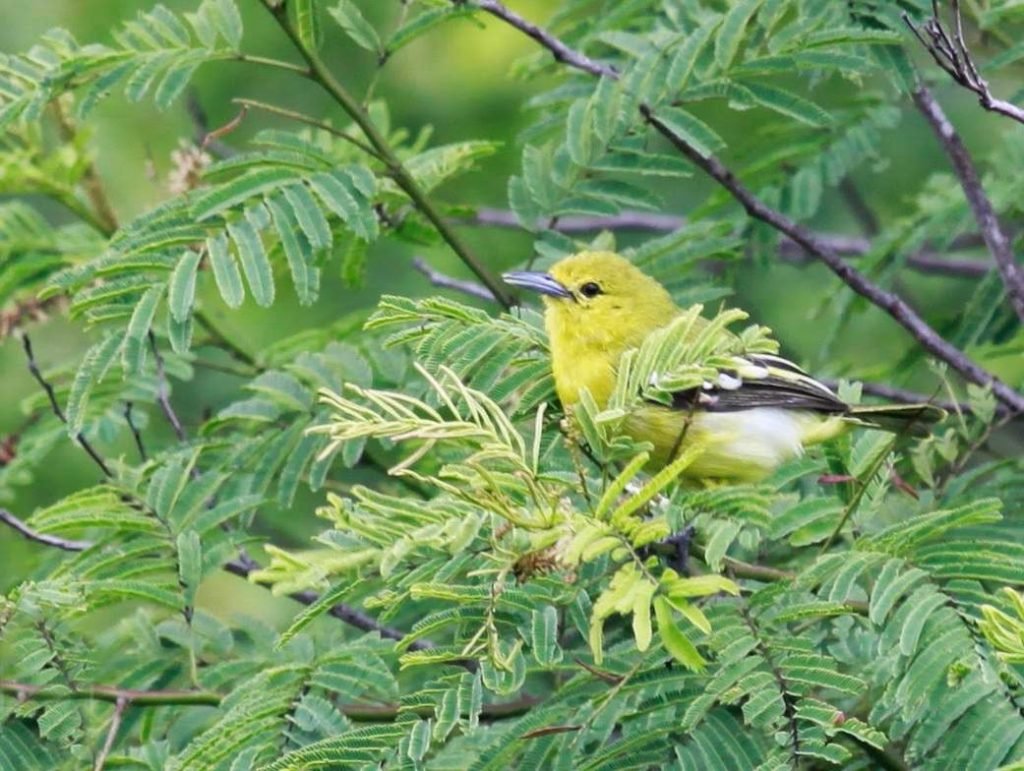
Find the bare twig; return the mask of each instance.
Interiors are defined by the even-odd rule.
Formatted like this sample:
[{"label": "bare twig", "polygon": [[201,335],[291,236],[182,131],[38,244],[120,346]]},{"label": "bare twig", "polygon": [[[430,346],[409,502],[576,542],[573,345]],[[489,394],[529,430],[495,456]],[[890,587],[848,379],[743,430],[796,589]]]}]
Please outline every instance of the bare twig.
[{"label": "bare twig", "polygon": [[880,226],[877,216],[852,179],[848,175],[840,181],[838,187],[840,193],[850,211],[856,219],[865,235],[872,237],[880,233]]},{"label": "bare twig", "polygon": [[157,379],[156,399],[165,417],[172,428],[179,442],[187,442],[187,435],[182,424],[170,403],[169,394],[169,388],[163,359],[154,334],[151,330],[148,335],[151,350],[154,356]]},{"label": "bare twig", "polygon": [[24,522],[5,509],[0,509],[0,521],[17,531],[30,540],[47,546],[71,552],[78,552],[83,551],[92,546],[92,542],[66,539],[38,532],[32,529]]},{"label": "bare twig", "polygon": [[484,285],[471,281],[455,278],[434,269],[421,257],[413,257],[413,266],[426,277],[431,284],[438,287],[450,289],[479,299],[494,301],[494,295]]},{"label": "bare twig", "polygon": [[968,150],[931,91],[924,84],[919,84],[913,94],[915,104],[931,126],[949,158],[990,253],[994,259],[1007,291],[1008,298],[1018,317],[1024,322],[1024,273],[1017,264],[1010,242],[986,193]]},{"label": "bare twig", "polygon": [[[816,235],[765,204],[740,182],[734,173],[712,155],[704,155],[662,121],[648,105],[640,104],[639,110],[648,124],[664,137],[681,153],[731,194],[750,216],[769,225],[786,236],[826,265],[855,292],[886,312],[914,338],[924,350],[943,361],[969,381],[981,385],[990,385],[996,397],[1016,412],[1024,412],[1024,396],[970,359],[965,353],[944,339],[898,295],[884,290],[854,268]],[[548,32],[539,29],[493,0],[488,0],[486,10],[538,41],[568,65],[601,77],[619,78],[614,67],[597,63],[580,53],[573,51]]]},{"label": "bare twig", "polygon": [[147,455],[141,434],[133,419],[133,413],[134,403],[131,401],[126,401],[123,414],[133,438],[141,461],[147,461]]},{"label": "bare twig", "polygon": [[976,95],[981,106],[988,111],[1003,115],[1024,124],[1024,109],[1004,100],[994,97],[987,82],[980,74],[964,38],[962,17],[959,0],[951,0],[955,29],[953,35],[946,29],[940,16],[938,0],[932,0],[932,16],[918,29],[906,12],[902,14],[904,21],[924,48],[928,51],[938,66],[942,69],[958,84]]},{"label": "bare twig", "polygon": [[[583,233],[607,230],[670,233],[686,225],[685,218],[673,215],[633,211],[624,211],[616,215],[606,216],[568,216],[559,219],[552,229],[564,233]],[[976,278],[984,276],[994,267],[993,263],[977,260],[952,258],[929,248],[923,248],[906,258],[906,265],[920,273],[955,277]],[[838,253],[847,257],[859,257],[870,251],[873,245],[864,237],[820,232],[818,237]],[[523,227],[514,214],[508,210],[481,208],[470,218],[459,220],[464,223],[490,227],[515,228]],[[802,247],[784,235],[779,242],[779,256],[786,261],[801,263],[812,259]],[[953,250],[974,248],[984,243],[975,233],[955,239],[949,246]],[[535,222],[534,227],[539,230],[548,227],[548,220],[544,218]]]},{"label": "bare twig", "polygon": [[218,138],[211,137],[208,116],[199,99],[197,94],[194,90],[190,90],[187,95],[186,102],[186,109],[193,126],[193,141],[197,146],[201,146],[214,156],[220,158],[227,158],[236,155],[237,151],[232,147]]},{"label": "bare twig", "polygon": [[120,728],[124,713],[129,703],[128,698],[124,695],[118,695],[115,701],[115,707],[104,743],[96,758],[94,766],[94,771],[101,771],[104,767],[106,760],[115,742],[117,733]]},{"label": "bare twig", "polygon": [[[881,398],[891,402],[910,404],[920,404],[927,403],[950,412],[956,412],[969,413],[973,411],[969,404],[962,402],[955,402],[947,400],[938,400],[926,394],[881,383],[860,382],[862,393]],[[838,387],[838,381],[829,380],[820,381],[832,389]],[[1007,409],[999,404],[996,409],[998,414],[1003,415],[1008,413]]]},{"label": "bare twig", "polygon": [[[57,400],[53,387],[43,376],[34,357],[31,341],[28,335],[22,329],[20,333],[24,352],[26,357],[29,370],[34,378],[44,390],[48,398],[52,411],[62,423],[67,424],[67,419]],[[113,474],[102,457],[85,436],[83,432],[79,432],[75,435],[75,439],[100,469],[105,477],[112,478]]]},{"label": "bare twig", "polygon": [[348,142],[379,161],[384,162],[384,158],[375,149],[358,138],[325,122],[299,112],[280,108],[274,105],[250,99],[236,98],[231,101],[242,106],[242,112],[229,124],[241,121],[249,108],[261,110],[309,125],[331,134]]},{"label": "bare twig", "polygon": [[477,7],[509,24],[535,40],[542,46],[550,51],[556,60],[578,69],[600,77],[604,76],[617,77],[618,73],[614,67],[597,61],[570,47],[549,32],[525,19],[496,0],[474,0],[468,3],[464,0],[454,0],[456,5],[469,5]]}]

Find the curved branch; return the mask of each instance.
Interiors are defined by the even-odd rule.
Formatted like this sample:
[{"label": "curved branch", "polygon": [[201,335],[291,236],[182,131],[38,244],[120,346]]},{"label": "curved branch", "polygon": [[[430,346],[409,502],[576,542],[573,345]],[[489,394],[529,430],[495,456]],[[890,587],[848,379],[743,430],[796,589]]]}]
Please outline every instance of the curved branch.
[{"label": "curved branch", "polygon": [[952,124],[930,90],[921,83],[913,93],[914,103],[930,125],[950,160],[987,247],[995,261],[1006,289],[1009,300],[1018,317],[1024,322],[1024,274],[1018,265],[1009,240],[985,191],[969,152]]},{"label": "curved branch", "polygon": [[994,97],[987,82],[980,74],[964,38],[962,18],[959,0],[951,0],[955,26],[955,33],[951,35],[942,22],[937,0],[932,0],[932,17],[925,22],[922,29],[917,28],[906,12],[902,13],[903,20],[940,68],[948,74],[953,81],[976,95],[980,104],[984,109],[1010,118],[1024,124],[1024,109],[1004,100]]},{"label": "curved branch", "polygon": [[[560,218],[552,225],[546,217],[534,222],[534,229],[541,230],[548,228],[563,233],[590,233],[604,230],[667,233],[673,232],[687,224],[682,216],[636,211],[623,211],[616,215],[604,216],[571,215]],[[994,263],[979,260],[951,258],[929,248],[923,248],[906,258],[906,266],[922,274],[969,278],[979,278],[988,274],[994,267]],[[523,227],[513,211],[484,207],[477,210],[473,216],[459,219],[460,223],[481,226],[519,229]],[[861,257],[873,247],[867,238],[834,233],[819,233],[818,237],[835,251],[849,258]],[[812,259],[802,247],[784,235],[778,244],[779,256],[786,261],[801,263]],[[977,234],[968,234],[953,240],[950,246],[952,250],[973,248],[985,243]]]}]

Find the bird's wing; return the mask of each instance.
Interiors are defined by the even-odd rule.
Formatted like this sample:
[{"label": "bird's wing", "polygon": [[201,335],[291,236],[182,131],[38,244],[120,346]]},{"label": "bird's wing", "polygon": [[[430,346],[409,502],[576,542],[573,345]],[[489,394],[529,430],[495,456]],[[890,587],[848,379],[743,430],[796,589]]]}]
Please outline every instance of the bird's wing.
[{"label": "bird's wing", "polygon": [[846,414],[850,407],[838,398],[830,389],[813,378],[796,365],[780,357],[760,353],[738,359],[735,369],[721,369],[716,380],[703,383],[702,387],[679,392],[673,395],[673,407],[687,410],[695,409],[713,412],[728,412],[763,407],[810,410],[831,414]]}]

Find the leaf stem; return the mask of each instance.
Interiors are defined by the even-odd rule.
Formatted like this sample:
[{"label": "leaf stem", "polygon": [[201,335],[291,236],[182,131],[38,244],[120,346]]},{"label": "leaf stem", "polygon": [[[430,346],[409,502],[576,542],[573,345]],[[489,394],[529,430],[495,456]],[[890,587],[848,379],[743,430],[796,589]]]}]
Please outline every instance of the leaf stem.
[{"label": "leaf stem", "polygon": [[235,98],[232,102],[247,108],[256,109],[285,117],[317,128],[347,141],[374,158],[386,164],[386,160],[372,147],[356,137],[325,122],[299,112],[290,110],[259,101],[245,98]]}]

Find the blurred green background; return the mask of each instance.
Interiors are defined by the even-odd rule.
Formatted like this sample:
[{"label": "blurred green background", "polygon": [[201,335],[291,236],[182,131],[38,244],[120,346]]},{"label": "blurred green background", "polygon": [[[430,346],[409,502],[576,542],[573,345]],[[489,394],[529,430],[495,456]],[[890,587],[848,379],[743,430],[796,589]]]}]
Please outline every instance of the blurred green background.
[{"label": "blurred green background", "polygon": [[[535,50],[533,42],[494,20],[478,23],[463,20],[446,25],[398,53],[385,66],[374,92],[390,106],[393,124],[416,132],[424,125],[434,126],[434,144],[480,137],[502,141],[503,149],[439,192],[445,202],[506,208],[506,180],[519,169],[519,133],[532,120],[524,104],[539,86],[514,77],[516,61]],[[249,300],[240,311],[230,311],[211,293],[203,301],[225,334],[251,353],[284,336],[369,310],[382,292],[420,295],[435,291],[411,266],[413,255],[422,255],[437,269],[468,279],[469,274],[446,248],[418,249],[385,237],[372,246],[365,283],[358,291],[343,287],[337,271],[328,268],[318,303],[301,308],[287,290],[271,310],[259,309]],[[134,105],[115,95],[94,112],[92,143],[100,170],[122,222],[165,199],[172,152],[196,132],[183,101],[162,113],[145,101]],[[739,271],[732,303],[749,309],[755,321],[774,327],[788,355],[818,365],[817,322],[842,286],[824,267],[750,263]],[[238,114],[232,98],[247,96],[344,124],[338,108],[317,87],[284,73],[233,63],[206,65],[194,80],[196,96],[215,128]],[[929,129],[907,104],[900,125],[887,137],[887,154],[857,173],[856,182],[882,220],[897,218],[929,174],[947,165]],[[22,51],[53,25],[68,28],[80,42],[107,42],[115,25],[153,4],[142,0],[37,0],[30,4],[0,0],[0,52]],[[896,361],[909,346],[909,338],[880,312],[863,313],[843,333],[823,374],[854,370],[868,378],[871,363]],[[97,479],[94,467],[70,441],[59,448],[14,501],[0,501],[21,516]],[[239,378],[198,369],[194,381],[174,384],[173,401],[188,430],[194,431],[203,416],[238,396]],[[900,292],[937,322],[955,318],[972,289],[971,281],[907,273],[898,280]],[[0,437],[11,434],[24,419],[19,401],[36,390],[17,339],[0,341]],[[292,604],[269,604],[267,592],[220,575],[205,588],[202,603],[213,612],[250,612],[272,617],[293,613]],[[264,510],[255,530],[284,546],[302,545],[321,527],[312,512],[322,496],[305,493],[290,512]],[[980,111],[968,96],[943,87],[942,100],[970,146],[981,155],[1011,123]],[[466,238],[495,273],[526,259],[531,253],[531,237],[516,231],[465,227]],[[361,94],[377,69],[373,56],[347,42],[328,20],[325,58],[345,85]],[[58,318],[29,327],[42,367],[75,358],[86,343],[81,331]],[[255,0],[240,2],[246,29],[245,48],[250,53],[295,60],[295,53]],[[0,592],[9,588],[27,567],[26,550],[37,549],[5,529],[0,530]],[[660,184],[671,213],[687,214],[711,188],[696,176],[682,183]],[[827,191],[827,203],[812,226],[822,230],[857,234],[857,225],[836,191]],[[745,114],[720,108],[709,114],[716,128],[733,142],[739,158],[753,127]],[[285,124],[274,116],[252,113],[226,140],[240,146],[259,129]],[[370,19],[388,29],[400,3],[376,0],[359,4]],[[528,18],[543,21],[552,6],[544,0],[519,0],[509,4]],[[38,200],[38,206],[56,221],[66,216],[60,208]],[[167,0],[171,10],[190,11],[196,0]],[[158,436],[168,432],[158,415],[147,430]],[[103,448],[109,457],[132,452],[126,440],[124,446]],[[620,238],[620,243],[636,242],[636,235]]]}]

